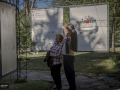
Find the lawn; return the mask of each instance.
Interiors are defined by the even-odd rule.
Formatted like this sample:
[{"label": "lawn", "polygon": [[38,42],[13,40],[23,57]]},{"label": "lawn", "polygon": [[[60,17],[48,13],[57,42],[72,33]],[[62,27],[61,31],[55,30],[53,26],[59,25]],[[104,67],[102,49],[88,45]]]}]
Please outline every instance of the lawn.
[{"label": "lawn", "polygon": [[[104,53],[90,52],[79,52],[75,53],[75,60],[74,64],[75,72],[89,73],[102,74],[114,74],[118,75],[117,79],[120,79],[119,74],[120,76],[120,50],[118,47],[117,52],[113,53],[112,52],[108,53]],[[27,60],[23,57],[26,57],[26,54],[21,54],[23,55],[19,56],[21,61],[21,65],[24,66],[27,62],[27,71],[28,70],[33,70],[48,71],[50,70],[46,63],[44,62],[43,61],[46,54],[46,52],[39,52],[39,53],[34,55],[33,52],[29,52],[28,54],[27,52]],[[41,81],[33,81],[29,80],[25,83],[16,83],[18,84],[10,83],[10,85],[9,90],[49,90],[55,85],[52,83]],[[64,71],[63,65],[61,71]],[[26,69],[26,68],[22,68],[22,69]],[[3,90],[7,90],[9,89],[5,89]]]},{"label": "lawn", "polygon": [[[98,73],[107,74],[111,73],[118,72],[120,71],[119,67],[120,63],[119,52],[113,53],[112,52],[108,53],[104,53],[90,52],[78,52],[76,53],[75,54],[75,60],[74,64],[75,72],[93,73],[97,73],[98,75]],[[27,68],[29,70],[35,70],[48,71],[50,70],[48,66],[47,68],[47,64],[44,62],[43,61],[46,54],[46,52],[39,52],[38,54],[34,55],[33,52],[29,52],[31,53],[27,54]],[[63,65],[61,71],[64,71]],[[22,61],[22,64],[26,62],[26,61]],[[117,50],[119,51],[118,48]],[[25,69],[24,67],[23,69]]]},{"label": "lawn", "polygon": [[[14,84],[16,83],[11,83],[9,84],[9,88],[5,89],[0,89],[1,90],[50,90],[54,85],[54,83],[51,83],[43,81],[37,81],[27,80],[27,82],[25,83],[18,83]],[[4,81],[6,82],[2,82],[5,83],[10,81],[8,80]]]}]

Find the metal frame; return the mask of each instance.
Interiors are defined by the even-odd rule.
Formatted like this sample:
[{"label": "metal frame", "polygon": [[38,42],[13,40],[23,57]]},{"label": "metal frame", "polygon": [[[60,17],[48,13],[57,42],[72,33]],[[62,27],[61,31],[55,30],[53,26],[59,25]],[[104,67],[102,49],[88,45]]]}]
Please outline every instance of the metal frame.
[{"label": "metal frame", "polygon": [[[20,50],[20,38],[18,39],[16,39],[16,48],[17,58],[16,56],[17,60],[17,68],[16,69],[5,74],[1,76],[0,75],[0,80],[6,76],[10,75],[10,82],[11,80],[11,74],[15,72],[17,72],[17,74],[16,77],[17,75],[16,82],[17,83],[18,83],[20,79],[21,75],[21,69],[24,67],[26,67],[26,77],[25,77],[27,80],[27,61],[26,63],[22,68],[21,65],[19,58]],[[20,3],[19,5],[19,0],[14,0],[14,3],[11,3],[7,1],[0,1],[1,2],[2,2],[9,5],[15,6],[16,10],[16,18],[15,16],[16,20],[16,34],[17,32],[16,37],[20,36],[20,21],[19,12],[20,6],[19,8]],[[27,33],[26,34],[26,48],[27,46]],[[0,54],[0,65],[1,63],[1,52]],[[26,60],[27,58],[27,49],[26,51]],[[26,18],[26,11],[25,13],[25,20]],[[27,27],[25,27],[26,31],[27,32]],[[1,27],[0,29],[0,35],[1,33]],[[1,38],[0,40],[0,45],[1,43]],[[17,28],[17,24],[18,26],[18,31]],[[1,51],[1,46],[0,49]],[[2,73],[1,71],[0,74]],[[19,53],[18,51],[19,49]]]},{"label": "metal frame", "polygon": [[[27,22],[26,13],[26,9],[25,10],[25,23],[26,35],[26,61],[27,59],[27,28],[26,25],[27,27],[27,23],[26,20]],[[27,81],[27,60],[24,66],[26,66],[26,76],[25,77]],[[26,5],[25,7],[26,8]]]},{"label": "metal frame", "polygon": [[[16,0],[17,6],[16,13],[17,11],[16,18],[16,25],[18,20],[18,28],[19,26],[17,34],[19,37],[19,43],[17,43],[17,46],[20,46],[16,49],[19,49],[16,51],[19,51],[19,53],[17,57],[17,78],[16,83],[19,83],[21,76],[21,69],[24,67],[26,67],[25,71],[26,69],[26,74],[25,78],[27,81],[27,62],[26,60],[25,65],[23,66],[21,66],[21,63],[19,59],[20,49],[21,49],[20,44],[21,40],[20,35],[21,37],[20,30],[20,16],[19,18],[20,14],[19,12],[21,11],[19,11],[20,7],[19,0]],[[26,40],[25,44],[26,50],[27,48],[27,33],[26,20],[26,16],[27,18],[26,13],[26,8],[25,11],[25,27],[24,25],[26,35],[25,42]],[[26,57],[25,57],[27,61],[27,50],[25,52]],[[25,3],[23,0],[23,5]],[[17,21],[17,17],[18,15],[18,19]],[[24,6],[24,8],[25,8],[25,7]],[[24,16],[24,15],[23,14],[23,16]]]},{"label": "metal frame", "polygon": [[[17,17],[19,13],[19,0],[16,0],[16,25],[17,25]],[[18,67],[18,55],[17,55],[17,81],[18,81],[18,69],[19,67]],[[18,42],[15,43],[17,44],[17,50],[16,50],[16,53],[18,51]],[[18,36],[18,32],[17,32],[17,36]],[[18,14],[17,14],[18,13]],[[19,26],[18,27],[19,27]],[[17,28],[17,27],[16,27]],[[19,40],[20,41],[20,40]]]},{"label": "metal frame", "polygon": [[107,44],[108,46],[109,58],[110,56],[110,45],[109,47],[110,43],[109,36],[110,38],[109,34],[110,36],[109,31],[109,19],[110,21],[109,16],[109,1],[107,4],[107,11],[108,9],[107,16],[108,16],[107,19],[107,25],[108,23],[107,27],[108,31],[107,36],[108,40]]},{"label": "metal frame", "polygon": [[109,4],[109,2],[105,2],[103,3],[99,3],[87,4],[75,5],[62,6],[57,6],[60,7],[70,7],[68,8],[73,7],[83,7],[87,6],[100,5]]},{"label": "metal frame", "polygon": [[0,1],[1,2],[8,4],[15,6],[16,6],[16,4],[6,1]]},{"label": "metal frame", "polygon": [[2,58],[1,55],[2,57],[1,53],[2,55],[1,50],[1,10],[0,13],[0,69],[1,67],[0,74],[0,79],[2,76]]}]

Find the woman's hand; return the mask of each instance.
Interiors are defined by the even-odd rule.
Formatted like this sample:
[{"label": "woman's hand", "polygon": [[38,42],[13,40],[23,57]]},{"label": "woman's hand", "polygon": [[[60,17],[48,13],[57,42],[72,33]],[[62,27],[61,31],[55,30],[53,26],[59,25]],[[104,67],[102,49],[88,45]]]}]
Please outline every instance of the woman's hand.
[{"label": "woman's hand", "polygon": [[64,32],[67,37],[70,37],[70,33],[67,27],[63,25],[61,28],[63,28]]},{"label": "woman's hand", "polygon": [[67,27],[63,25],[61,28],[64,29]]}]

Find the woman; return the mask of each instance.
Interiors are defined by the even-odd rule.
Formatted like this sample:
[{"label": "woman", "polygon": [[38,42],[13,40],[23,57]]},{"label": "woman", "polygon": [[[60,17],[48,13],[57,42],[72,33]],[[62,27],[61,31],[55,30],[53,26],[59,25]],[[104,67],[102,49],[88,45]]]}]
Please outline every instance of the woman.
[{"label": "woman", "polygon": [[54,66],[50,67],[51,73],[53,79],[55,84],[56,84],[56,87],[52,89],[55,90],[61,90],[62,87],[61,82],[61,78],[60,71],[63,60],[62,59],[62,44],[63,36],[61,34],[57,34],[56,37],[56,43],[58,43],[54,45],[50,51],[50,56],[52,56],[53,60],[53,65]]}]

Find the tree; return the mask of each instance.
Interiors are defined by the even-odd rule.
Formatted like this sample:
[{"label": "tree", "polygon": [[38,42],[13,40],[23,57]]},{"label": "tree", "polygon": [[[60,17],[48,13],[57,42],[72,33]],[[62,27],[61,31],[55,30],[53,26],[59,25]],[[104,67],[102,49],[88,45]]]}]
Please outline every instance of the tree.
[{"label": "tree", "polygon": [[26,14],[29,15],[30,15],[30,8],[31,10],[34,6],[36,0],[31,1],[29,0],[24,0],[25,4]]},{"label": "tree", "polygon": [[31,5],[31,9],[32,9],[36,0],[33,0],[33,1]]},{"label": "tree", "polygon": [[115,52],[115,23],[116,11],[116,4],[115,0],[114,1],[114,5],[113,18],[112,31],[112,52]]},{"label": "tree", "polygon": [[31,34],[31,30],[30,26],[31,28],[30,24],[31,26],[30,15],[30,8],[36,7],[35,6],[35,1],[37,0],[24,0],[24,3],[25,7],[19,11],[19,13],[17,17],[17,33],[18,31],[17,36],[17,41],[19,41],[19,44],[20,50],[24,50],[23,51],[27,49],[27,48],[31,48],[32,46]]},{"label": "tree", "polygon": [[29,0],[24,0],[25,4],[25,6],[26,14],[29,15]]}]

